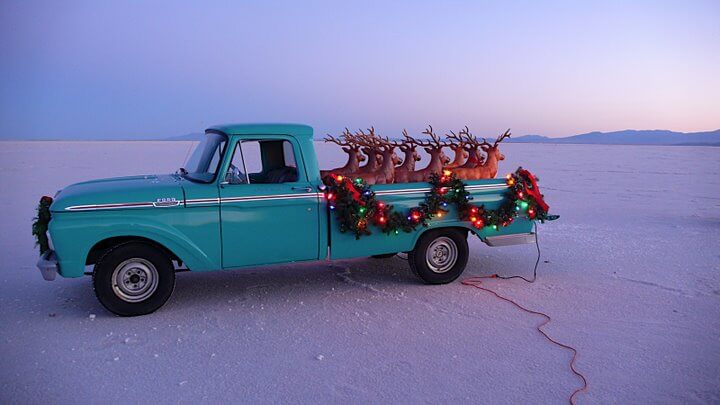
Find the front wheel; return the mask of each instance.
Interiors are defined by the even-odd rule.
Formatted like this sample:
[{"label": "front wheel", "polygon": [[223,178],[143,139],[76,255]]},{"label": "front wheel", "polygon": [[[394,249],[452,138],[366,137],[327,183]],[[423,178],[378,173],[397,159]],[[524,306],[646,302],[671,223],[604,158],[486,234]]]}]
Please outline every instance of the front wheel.
[{"label": "front wheel", "polygon": [[113,248],[100,258],[95,266],[93,274],[93,283],[95,292],[98,299],[104,307],[114,314],[122,316],[133,316],[149,314],[161,307],[169,298],[174,289],[175,281],[175,274],[172,262],[162,251],[148,244],[132,242],[120,245]]},{"label": "front wheel", "polygon": [[426,232],[417,243],[415,247],[408,255],[408,261],[411,269],[423,282],[430,284],[445,284],[453,281],[461,275],[466,266],[469,254],[469,250],[467,242],[467,236],[463,232],[451,229],[440,229]]}]

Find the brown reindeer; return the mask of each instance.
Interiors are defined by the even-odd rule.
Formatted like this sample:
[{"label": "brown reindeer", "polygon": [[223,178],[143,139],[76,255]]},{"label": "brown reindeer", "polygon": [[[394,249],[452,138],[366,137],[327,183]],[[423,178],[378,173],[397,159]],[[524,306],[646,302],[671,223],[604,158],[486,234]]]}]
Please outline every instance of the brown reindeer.
[{"label": "brown reindeer", "polygon": [[342,150],[347,153],[348,157],[347,163],[344,166],[328,170],[321,170],[321,179],[332,173],[342,175],[348,175],[358,171],[360,167],[359,164],[367,159],[365,157],[360,151],[361,145],[357,143],[355,139],[348,129],[346,127],[341,136],[343,141],[328,134],[324,141],[327,142],[331,142],[341,146]]},{"label": "brown reindeer", "polygon": [[[450,134],[446,134],[446,138],[450,139],[451,143],[449,147],[454,153],[454,160],[443,168],[450,169],[454,168],[459,167],[466,163],[469,158],[469,153],[466,149],[466,143],[461,135],[465,132],[469,132],[467,125],[465,129],[460,131],[460,135],[456,134],[452,131],[450,131]],[[453,140],[457,142],[452,142]]]},{"label": "brown reindeer", "polygon": [[405,129],[403,129],[403,135],[406,139],[397,145],[400,150],[405,154],[402,165],[395,168],[395,183],[405,183],[409,182],[409,174],[415,171],[416,163],[421,160],[421,156],[416,150],[418,145],[412,141]]},{"label": "brown reindeer", "polygon": [[499,161],[505,158],[499,149],[499,145],[502,140],[511,136],[509,128],[507,131],[498,137],[492,145],[484,141],[480,146],[487,155],[487,160],[474,168],[458,168],[452,170],[458,178],[469,180],[482,179],[489,179],[494,178],[497,174]]},{"label": "brown reindeer", "polygon": [[466,150],[468,152],[469,156],[466,162],[459,167],[466,168],[472,168],[476,167],[484,162],[485,158],[480,152],[481,146],[485,144],[489,145],[483,137],[483,143],[478,142],[476,137],[470,133],[469,129],[467,127],[462,131],[461,131],[459,135],[465,138]]},{"label": "brown reindeer", "polygon": [[376,171],[379,169],[382,162],[382,155],[379,150],[382,143],[375,134],[374,126],[368,129],[368,134],[361,130],[356,133],[356,139],[363,144],[362,152],[366,154],[368,158],[368,163],[360,168],[356,173],[368,173]]},{"label": "brown reindeer", "polygon": [[[377,138],[372,141],[373,143],[367,143],[366,145],[372,145],[382,154],[382,164],[378,170],[370,172],[360,173],[355,173],[354,176],[361,178],[368,184],[389,184],[394,182],[395,178],[395,165],[401,164],[402,160],[396,155],[394,151],[396,144],[390,142],[388,138],[383,139]],[[369,142],[364,140],[360,142]]]},{"label": "brown reindeer", "polygon": [[406,135],[406,138],[418,145],[424,147],[425,151],[430,155],[430,161],[426,168],[409,173],[408,178],[408,182],[428,182],[431,174],[434,173],[439,174],[443,171],[443,166],[449,163],[450,159],[443,153],[442,148],[449,145],[447,143],[441,142],[438,137],[433,131],[432,126],[429,126],[423,133],[431,136],[432,141],[421,141]]}]

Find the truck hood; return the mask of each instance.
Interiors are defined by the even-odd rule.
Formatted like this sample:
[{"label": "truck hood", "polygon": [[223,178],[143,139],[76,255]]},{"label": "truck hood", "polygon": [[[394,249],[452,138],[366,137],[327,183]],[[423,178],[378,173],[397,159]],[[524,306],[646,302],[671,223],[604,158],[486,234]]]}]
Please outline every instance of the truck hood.
[{"label": "truck hood", "polygon": [[184,204],[184,193],[178,177],[171,175],[145,175],[141,176],[120,177],[95,180],[73,184],[60,191],[50,208],[52,212],[81,211],[132,208],[151,208],[155,206]]}]

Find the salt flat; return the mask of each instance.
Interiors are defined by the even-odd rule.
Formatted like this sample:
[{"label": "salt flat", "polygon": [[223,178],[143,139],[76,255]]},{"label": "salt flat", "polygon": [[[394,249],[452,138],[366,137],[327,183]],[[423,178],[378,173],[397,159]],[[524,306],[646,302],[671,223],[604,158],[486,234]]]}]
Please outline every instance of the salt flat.
[{"label": "salt flat", "polygon": [[[117,318],[104,311],[93,294],[90,278],[43,281],[35,266],[37,255],[29,227],[38,198],[74,182],[99,177],[170,172],[181,166],[191,143],[187,142],[0,142],[0,185],[5,203],[0,211],[0,394],[1,403],[272,402],[400,402],[563,403],[579,382],[568,370],[569,353],[547,343],[533,327],[541,321],[488,294],[455,282],[444,287],[419,284],[401,259],[365,259],[196,274],[179,273],[174,296],[160,311],[140,318]],[[545,328],[556,338],[579,349],[577,368],[589,378],[589,391],[577,397],[580,403],[621,403],[720,402],[720,148],[505,144],[500,173],[512,172],[520,163],[536,173],[553,213],[561,214],[560,220],[539,227],[543,259],[537,282],[488,280],[486,286],[529,307],[547,312],[554,320]],[[530,274],[535,258],[534,246],[491,248],[471,238],[471,256],[465,276]],[[331,145],[318,144],[324,168],[343,161]]]}]

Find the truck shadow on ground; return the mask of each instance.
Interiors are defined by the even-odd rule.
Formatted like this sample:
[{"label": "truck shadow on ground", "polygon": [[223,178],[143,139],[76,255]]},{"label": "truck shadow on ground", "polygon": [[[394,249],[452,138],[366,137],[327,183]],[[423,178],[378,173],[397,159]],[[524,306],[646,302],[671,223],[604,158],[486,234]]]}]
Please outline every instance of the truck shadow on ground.
[{"label": "truck shadow on ground", "polygon": [[[185,271],[176,273],[176,285],[172,296],[165,306],[159,309],[155,314],[160,315],[168,311],[185,311],[195,308],[203,308],[208,309],[232,302],[242,301],[248,303],[261,302],[267,305],[274,302],[285,303],[290,295],[295,299],[307,300],[332,293],[338,294],[353,290],[365,290],[371,294],[381,293],[386,289],[390,291],[405,286],[422,284],[411,272],[406,261],[398,257],[383,259],[368,258],[327,262],[296,263],[239,269],[202,272]],[[58,310],[66,316],[83,317],[94,314],[98,317],[113,317],[114,315],[105,310],[93,294],[91,277],[87,277],[81,281],[65,286],[60,290],[58,298],[64,297],[65,302]]]},{"label": "truck shadow on ground", "polygon": [[196,272],[184,272],[177,275],[173,302],[173,306],[211,305],[213,301],[238,299],[253,300],[262,293],[262,300],[267,303],[276,300],[285,302],[290,294],[297,298],[312,298],[332,291],[336,292],[348,289],[365,289],[376,292],[394,287],[421,283],[411,272],[406,261],[395,257],[386,259],[363,259],[328,262],[300,263],[289,265],[270,266],[204,273]]}]

